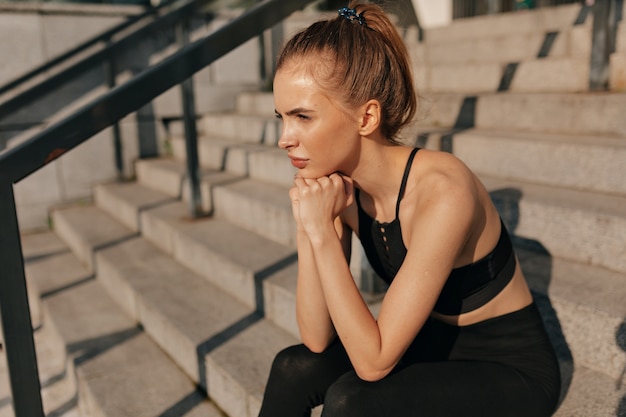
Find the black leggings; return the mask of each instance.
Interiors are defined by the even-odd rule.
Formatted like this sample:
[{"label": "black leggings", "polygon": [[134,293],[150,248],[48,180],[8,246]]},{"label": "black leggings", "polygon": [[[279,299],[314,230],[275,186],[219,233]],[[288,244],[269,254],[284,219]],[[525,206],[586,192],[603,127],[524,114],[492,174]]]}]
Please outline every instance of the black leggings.
[{"label": "black leggings", "polygon": [[522,310],[472,325],[460,327],[447,325],[437,320],[429,320],[394,370],[384,378],[375,382],[362,381],[355,373],[341,343],[336,341],[323,352],[315,355],[303,345],[292,346],[280,352],[274,359],[259,417],[293,417],[310,416],[311,408],[324,403],[322,417],[389,417],[418,416],[535,417],[550,416],[556,407],[560,390],[560,376],[558,362],[534,303]]}]

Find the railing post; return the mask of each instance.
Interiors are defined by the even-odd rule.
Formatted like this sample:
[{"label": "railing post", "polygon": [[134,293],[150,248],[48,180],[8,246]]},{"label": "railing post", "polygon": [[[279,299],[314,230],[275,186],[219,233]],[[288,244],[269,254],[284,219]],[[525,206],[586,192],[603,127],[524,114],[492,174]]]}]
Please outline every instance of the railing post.
[{"label": "railing post", "polygon": [[44,417],[41,397],[40,385],[27,292],[22,251],[12,183],[0,177],[0,308],[4,337],[4,341],[15,415],[17,417]]},{"label": "railing post", "polygon": [[[199,217],[202,213],[201,198],[199,176],[199,164],[197,138],[196,119],[195,103],[193,81],[192,76],[181,83],[181,88],[183,111],[183,116],[186,150],[187,176],[189,181],[190,191],[190,209],[192,217]],[[180,48],[184,48],[189,42],[189,21],[184,20],[177,24],[176,31],[177,42]]]},{"label": "railing post", "polygon": [[[122,180],[124,176],[124,170],[123,153],[120,128],[118,122],[116,122],[111,126],[113,135],[115,164],[118,178],[118,180]],[[110,53],[104,63],[104,68],[105,80],[109,89],[115,88],[116,83],[116,74],[117,72],[115,62],[115,58],[112,53]],[[111,46],[111,39],[107,39],[107,46]]]},{"label": "railing post", "polygon": [[[266,30],[261,33],[258,37],[258,39],[260,54],[259,71],[261,83],[266,86],[269,86],[269,80],[271,79],[273,72],[272,53],[271,49],[273,44],[269,35],[270,31]],[[260,0],[257,0],[257,4]]]},{"label": "railing post", "polygon": [[589,86],[590,90],[603,90],[608,88],[609,82],[609,64],[610,54],[614,52],[617,20],[617,0],[596,0],[592,7],[593,15],[592,42],[592,46],[590,62],[590,71]]},{"label": "railing post", "polygon": [[500,1],[498,0],[487,0],[487,14],[498,14],[500,11]]}]

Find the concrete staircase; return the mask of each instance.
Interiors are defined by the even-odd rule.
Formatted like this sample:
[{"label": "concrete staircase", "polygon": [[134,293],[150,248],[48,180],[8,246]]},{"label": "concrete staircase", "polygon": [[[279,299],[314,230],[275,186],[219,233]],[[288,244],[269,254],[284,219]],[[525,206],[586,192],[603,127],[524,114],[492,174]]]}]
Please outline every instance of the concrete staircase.
[{"label": "concrete staircase", "polygon": [[[282,348],[298,341],[294,312],[296,261],[293,224],[287,191],[294,172],[283,152],[275,147],[279,132],[271,95],[257,92],[238,95],[236,112],[205,115],[199,123],[203,207],[212,216],[190,219],[181,128],[173,124],[170,139],[172,155],[136,162],[137,182],[101,184],[93,189],[93,203],[66,207],[52,211],[53,232],[23,236],[27,275],[33,299],[34,316],[67,350],[68,373],[76,375],[78,393],[75,400],[83,417],[213,416],[256,417],[272,358]],[[514,236],[520,261],[533,289],[562,364],[563,398],[557,417],[626,416],[626,176],[626,93],[584,93],[586,82],[541,85],[524,79],[522,67],[535,68],[540,79],[574,79],[587,70],[588,52],[570,54],[589,34],[589,23],[572,27],[579,7],[567,6],[520,14],[484,17],[457,22],[445,30],[427,31],[424,45],[411,41],[411,30],[406,31],[407,43],[416,62],[423,107],[419,123],[404,132],[405,141],[427,147],[449,149],[481,176]],[[536,48],[545,32],[559,31],[546,58],[537,58]],[[506,89],[500,89],[501,81],[512,59],[521,62]],[[358,249],[352,267],[357,279],[368,272]],[[494,56],[477,59],[481,50],[490,51]],[[373,311],[377,311],[377,297],[368,297]],[[535,45],[525,53],[520,46]]]}]

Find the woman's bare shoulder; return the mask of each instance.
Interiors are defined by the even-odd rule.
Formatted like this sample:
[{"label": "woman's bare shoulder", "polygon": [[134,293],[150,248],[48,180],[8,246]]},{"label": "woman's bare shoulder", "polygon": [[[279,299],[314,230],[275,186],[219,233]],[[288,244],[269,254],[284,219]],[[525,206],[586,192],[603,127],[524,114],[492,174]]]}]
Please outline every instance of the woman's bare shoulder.
[{"label": "woman's bare shoulder", "polygon": [[407,190],[407,197],[413,194],[422,200],[426,197],[430,201],[447,201],[459,203],[468,198],[475,198],[475,176],[467,166],[459,159],[455,156],[447,152],[428,150],[421,150],[419,159],[414,162],[412,187]]}]

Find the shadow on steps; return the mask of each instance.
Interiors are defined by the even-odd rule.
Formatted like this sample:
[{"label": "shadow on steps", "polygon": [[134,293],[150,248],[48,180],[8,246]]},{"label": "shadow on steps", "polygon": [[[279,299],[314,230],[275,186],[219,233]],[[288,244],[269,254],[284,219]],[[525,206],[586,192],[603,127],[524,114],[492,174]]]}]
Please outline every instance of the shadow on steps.
[{"label": "shadow on steps", "polygon": [[559,361],[561,374],[561,392],[559,402],[559,406],[566,396],[572,381],[574,369],[573,357],[564,335],[556,312],[552,305],[548,293],[552,277],[552,258],[548,250],[538,241],[522,237],[515,234],[520,219],[519,205],[522,195],[520,190],[513,188],[505,188],[490,192],[490,196],[496,207],[511,236],[515,248],[525,250],[532,254],[531,256],[521,256],[518,252],[518,259],[529,283],[533,297],[540,311],[547,331]]}]

